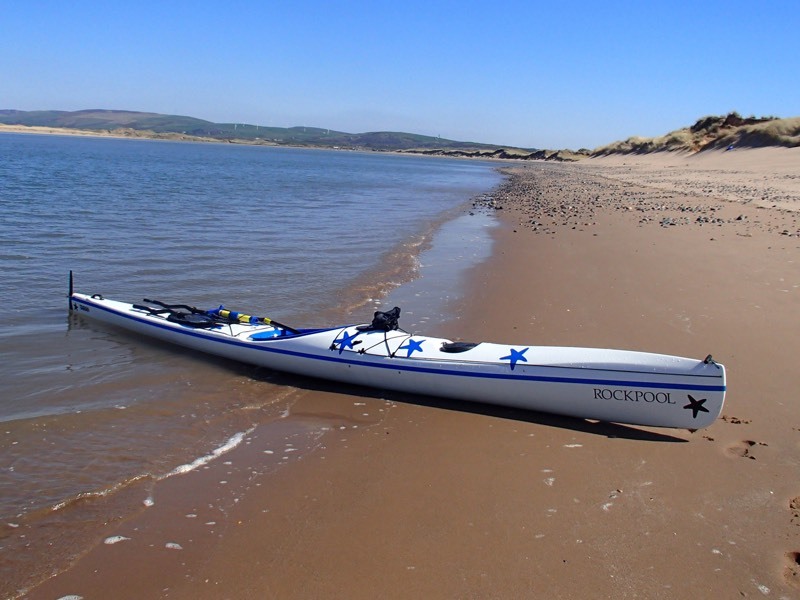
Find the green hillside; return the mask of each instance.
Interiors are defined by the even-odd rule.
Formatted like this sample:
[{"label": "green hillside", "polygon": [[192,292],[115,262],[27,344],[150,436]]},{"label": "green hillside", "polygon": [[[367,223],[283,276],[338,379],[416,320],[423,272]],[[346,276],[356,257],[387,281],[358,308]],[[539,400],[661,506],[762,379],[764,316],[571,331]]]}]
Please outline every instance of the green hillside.
[{"label": "green hillside", "polygon": [[237,123],[217,123],[186,116],[128,111],[92,109],[76,111],[34,111],[0,110],[0,124],[51,127],[96,131],[131,130],[135,132],[152,132],[156,134],[174,134],[225,141],[301,146],[353,148],[389,151],[419,149],[493,151],[502,147],[492,145],[443,139],[438,137],[399,132],[372,132],[355,134],[314,127],[294,127],[286,128]]}]

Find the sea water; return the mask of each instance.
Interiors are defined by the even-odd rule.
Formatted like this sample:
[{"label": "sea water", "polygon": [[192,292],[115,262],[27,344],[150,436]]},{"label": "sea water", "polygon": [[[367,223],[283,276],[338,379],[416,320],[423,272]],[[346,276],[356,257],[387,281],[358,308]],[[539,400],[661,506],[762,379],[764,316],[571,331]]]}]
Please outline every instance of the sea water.
[{"label": "sea water", "polygon": [[[290,413],[292,398],[302,383],[292,378],[172,348],[67,314],[67,275],[73,269],[77,291],[133,302],[148,298],[212,308],[220,305],[304,327],[368,321],[376,307],[397,303],[404,307],[404,327],[431,326],[445,317],[446,302],[457,294],[459,273],[488,255],[490,216],[469,213],[470,200],[493,189],[501,181],[492,164],[393,154],[64,136],[0,134],[0,303],[3,308],[0,339],[0,580],[20,569],[19,545],[34,546],[27,560],[40,560],[35,547],[47,548],[48,537],[71,535],[87,522],[109,518],[107,511],[90,509],[144,479],[155,481],[219,456],[260,424],[277,422]],[[79,504],[80,520],[68,511]]]}]

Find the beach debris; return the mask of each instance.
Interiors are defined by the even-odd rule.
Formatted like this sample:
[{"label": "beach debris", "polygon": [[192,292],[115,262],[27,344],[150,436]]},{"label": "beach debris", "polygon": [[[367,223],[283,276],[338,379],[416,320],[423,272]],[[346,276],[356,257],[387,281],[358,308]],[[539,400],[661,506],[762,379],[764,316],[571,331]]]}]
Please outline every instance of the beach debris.
[{"label": "beach debris", "polygon": [[790,522],[794,525],[800,525],[800,495],[791,499],[788,505],[791,513],[791,518]]},{"label": "beach debris", "polygon": [[763,584],[761,584],[755,581],[756,580],[751,580],[752,582],[760,592],[764,595],[769,595],[771,591],[769,587]]},{"label": "beach debris", "polygon": [[165,544],[166,549],[178,550],[182,550],[183,548],[180,544],[173,542],[169,542]]},{"label": "beach debris", "polygon": [[750,424],[752,420],[748,419],[742,419],[734,416],[722,415],[721,420],[727,423],[736,424]]}]

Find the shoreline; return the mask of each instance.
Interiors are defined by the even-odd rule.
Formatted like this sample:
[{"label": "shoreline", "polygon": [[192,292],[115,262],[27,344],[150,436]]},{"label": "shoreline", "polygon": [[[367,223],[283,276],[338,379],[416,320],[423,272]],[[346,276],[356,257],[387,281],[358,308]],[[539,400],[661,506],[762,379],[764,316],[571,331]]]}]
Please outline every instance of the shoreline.
[{"label": "shoreline", "polygon": [[[442,319],[448,299],[459,290],[450,289],[438,299],[435,291],[408,289],[422,279],[437,278],[436,285],[444,285],[460,275],[475,258],[470,256],[447,256],[448,248],[463,239],[486,249],[491,243],[487,233],[478,232],[496,217],[491,212],[474,208],[492,190],[488,189],[445,211],[427,224],[420,234],[387,250],[384,264],[366,272],[354,283],[332,296],[336,299],[324,311],[310,314],[310,318],[321,319],[320,326],[353,318],[369,319],[373,309],[386,310],[386,302],[397,301],[404,307],[403,322],[414,328],[413,320],[438,322]],[[159,495],[152,492],[166,485],[169,479],[183,477],[191,470],[208,470],[207,462],[225,461],[225,455],[243,445],[252,443],[252,430],[243,431],[221,441],[204,456],[183,458],[187,463],[165,471],[144,472],[98,490],[87,491],[53,506],[43,506],[30,513],[30,520],[21,514],[9,519],[6,535],[23,538],[29,548],[56,547],[64,539],[54,542],[49,538],[55,530],[64,529],[55,537],[63,538],[67,529],[70,533],[69,552],[91,548],[98,528],[80,528],[80,522],[133,520],[157,503]],[[366,418],[360,403],[343,404],[335,398],[329,402],[341,408],[326,407],[308,414],[305,408],[292,409],[298,397],[313,394],[325,388],[325,384],[276,374],[262,373],[250,366],[233,364],[223,367],[216,376],[225,375],[223,386],[236,383],[237,376],[253,380],[252,394],[259,394],[248,401],[242,392],[243,402],[264,415],[254,415],[239,424],[251,421],[263,443],[274,443],[294,438],[288,455],[279,456],[259,456],[259,471],[281,469],[295,457],[315,452],[317,438],[341,422],[362,427],[371,425],[375,418]],[[19,557],[11,557],[4,570],[13,574],[6,583],[11,586],[31,562],[24,554]],[[53,560],[45,559],[37,567],[48,573],[63,570],[66,551],[51,552]],[[444,258],[452,263],[445,273],[428,274],[429,263]],[[194,357],[198,371],[194,376],[195,394],[200,393],[204,356]],[[260,395],[266,391],[276,397],[275,408]],[[18,548],[17,540],[10,538],[6,550]],[[282,415],[275,412],[281,404],[288,407]],[[409,282],[406,271],[412,271],[414,279]],[[413,309],[435,308],[433,313]],[[354,304],[353,297],[362,297],[361,301]],[[311,441],[303,441],[302,430]],[[0,597],[8,591],[0,586]],[[232,487],[247,485],[242,480]],[[410,269],[410,262],[417,264],[417,268]],[[364,390],[353,390],[359,396]],[[502,177],[492,174],[498,182]]]},{"label": "shoreline", "polygon": [[[284,468],[263,472],[267,437],[256,431],[239,447],[202,469],[161,482],[153,505],[125,522],[109,524],[95,546],[69,570],[41,584],[26,597],[94,596],[195,598],[240,597],[530,597],[693,597],[773,594],[788,598],[799,590],[800,488],[792,476],[800,463],[793,384],[796,379],[793,359],[800,337],[800,236],[795,212],[706,197],[700,187],[695,194],[636,184],[636,172],[624,180],[606,166],[537,164],[512,168],[520,175],[500,190],[492,256],[469,271],[465,298],[456,302],[458,318],[441,326],[449,337],[491,341],[518,340],[544,345],[622,347],[693,356],[710,352],[729,369],[729,392],[722,418],[706,430],[695,432],[626,427],[517,411],[320,384],[304,391],[291,408],[292,416],[311,428],[329,427],[308,452]],[[301,432],[285,432],[284,444],[294,444]],[[754,168],[770,177],[769,164]],[[114,535],[126,540],[103,544]]]}]

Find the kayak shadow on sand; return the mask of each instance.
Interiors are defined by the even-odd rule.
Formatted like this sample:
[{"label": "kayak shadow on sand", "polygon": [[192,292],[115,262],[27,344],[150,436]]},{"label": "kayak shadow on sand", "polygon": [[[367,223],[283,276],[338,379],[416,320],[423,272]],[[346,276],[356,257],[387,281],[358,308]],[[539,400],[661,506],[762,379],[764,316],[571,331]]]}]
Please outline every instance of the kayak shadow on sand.
[{"label": "kayak shadow on sand", "polygon": [[[454,411],[528,423],[592,434],[612,439],[616,438],[652,442],[685,443],[689,441],[673,435],[634,426],[559,415],[486,403],[450,399],[424,395],[406,393],[335,382],[311,377],[305,377],[229,361],[230,366],[246,376],[276,385],[283,385],[311,392],[322,392],[346,395],[358,398],[388,401],[443,410]],[[206,359],[206,355],[196,354],[199,359]]]}]

